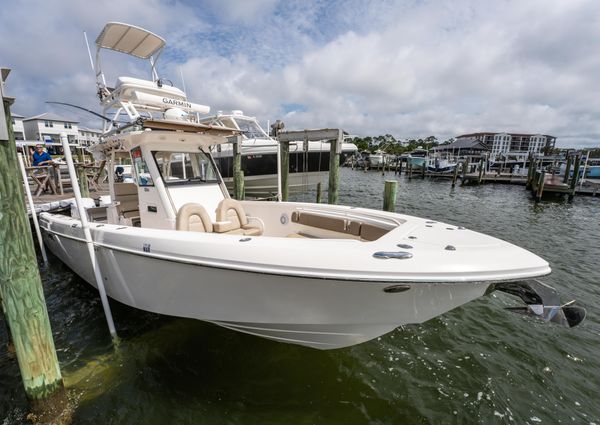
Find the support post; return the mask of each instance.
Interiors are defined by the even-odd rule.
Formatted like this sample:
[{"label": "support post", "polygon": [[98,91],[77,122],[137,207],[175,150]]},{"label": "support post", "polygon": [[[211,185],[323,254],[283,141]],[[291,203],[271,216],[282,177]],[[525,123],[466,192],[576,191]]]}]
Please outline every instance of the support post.
[{"label": "support post", "polygon": [[478,184],[480,184],[482,183],[484,167],[484,161],[483,156],[480,160],[479,165],[479,171],[478,180]]},{"label": "support post", "polygon": [[395,212],[395,207],[396,203],[398,180],[385,180],[384,190],[383,211]]},{"label": "support post", "polygon": [[316,203],[321,203],[322,193],[322,187],[321,182],[319,182],[317,183],[316,194]]},{"label": "support post", "polygon": [[424,179],[426,174],[427,165],[427,161],[423,162],[421,169],[422,178]]},{"label": "support post", "polygon": [[280,142],[281,162],[281,185],[282,201],[288,201],[289,191],[289,184],[288,180],[289,176],[289,142]]},{"label": "support post", "polygon": [[65,160],[67,164],[73,190],[88,251],[92,268],[101,300],[110,333],[114,342],[118,340],[107,295],[105,290],[104,283],[97,257],[95,252],[94,245],[90,230],[86,212],[82,202],[81,195],[73,162],[70,149],[69,149],[67,136],[63,132],[60,136],[65,156]]},{"label": "support post", "polygon": [[579,173],[581,158],[579,154],[575,156],[573,167],[573,177],[571,181],[570,189],[571,191],[568,197],[568,200],[571,201],[575,195],[576,190],[576,186],[579,179]]},{"label": "support post", "polygon": [[536,197],[536,201],[540,201],[542,197],[545,183],[545,174],[546,174],[545,170],[541,170],[537,186]]},{"label": "support post", "polygon": [[[458,175],[459,163],[457,162],[455,166],[452,181],[452,187],[455,187],[456,182]],[[462,167],[464,167],[464,161],[462,164]]]},{"label": "support post", "polygon": [[572,157],[571,155],[567,155],[567,160],[563,179],[563,183],[568,183],[572,162]]},{"label": "support post", "polygon": [[77,153],[78,163],[79,163],[77,168],[78,180],[80,190],[82,197],[89,198],[89,190],[87,178],[84,161],[84,158],[82,150],[77,150],[76,148]]},{"label": "support post", "polygon": [[343,140],[343,133],[340,128],[337,139],[331,140],[330,145],[330,155],[329,174],[328,197],[328,204],[337,204],[338,200],[339,174],[339,160],[341,148]]},{"label": "support post", "polygon": [[[0,141],[0,300],[12,338],[26,395],[35,409],[58,417],[68,405],[53,339],[33,242],[25,208],[23,189],[17,162],[17,153],[10,111],[12,99],[2,97],[3,78],[0,78],[0,96],[5,114],[0,111],[0,119],[5,120],[8,138]],[[51,406],[53,411],[45,410]],[[6,76],[3,68],[2,77]]]},{"label": "support post", "polygon": [[532,154],[529,161],[528,174],[526,186],[526,189],[530,189],[532,187],[536,172],[536,163],[535,159]]},{"label": "support post", "polygon": [[465,184],[466,178],[467,172],[468,174],[468,169],[470,165],[468,156],[467,159],[463,162],[462,177],[461,182],[461,186]]},{"label": "support post", "polygon": [[244,200],[245,198],[245,184],[244,171],[242,170],[241,169],[239,173],[240,177],[239,186],[240,187],[239,192],[240,192],[240,196],[239,200]]},{"label": "support post", "polygon": [[233,141],[233,147],[232,145],[233,159],[232,169],[233,175],[233,195],[236,200],[242,200],[242,194],[243,178],[241,172],[241,149],[242,135],[237,135],[232,137]]}]

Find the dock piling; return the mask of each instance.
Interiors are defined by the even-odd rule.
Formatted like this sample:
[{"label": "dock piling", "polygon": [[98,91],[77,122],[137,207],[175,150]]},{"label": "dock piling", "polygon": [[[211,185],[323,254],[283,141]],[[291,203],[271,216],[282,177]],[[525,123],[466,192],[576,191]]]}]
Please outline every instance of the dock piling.
[{"label": "dock piling", "polygon": [[567,160],[563,179],[563,183],[568,183],[569,177],[570,177],[570,173],[572,162],[572,157],[571,155],[567,155]]},{"label": "dock piling", "polygon": [[[452,187],[455,187],[456,181],[458,176],[459,164],[458,162],[455,166],[452,181]],[[464,169],[464,162],[462,162],[462,166]]]},{"label": "dock piling", "polygon": [[384,186],[384,192],[383,209],[384,211],[395,212],[395,207],[396,203],[398,180],[386,180]]},{"label": "dock piling", "polygon": [[78,176],[78,181],[80,190],[82,197],[89,198],[90,195],[85,166],[84,160],[84,156],[82,150],[83,149],[76,149],[78,163],[76,167]]},{"label": "dock piling", "polygon": [[579,178],[579,173],[581,158],[579,154],[575,156],[573,167],[573,176],[571,180],[570,190],[571,189],[569,196],[568,194],[568,200],[571,201],[574,197],[576,192],[576,188]]},{"label": "dock piling", "polygon": [[316,203],[321,203],[322,193],[322,187],[321,182],[319,182],[317,183],[316,194]]},{"label": "dock piling", "polygon": [[289,193],[289,141],[280,142],[281,160],[281,187],[282,201],[288,201]]},{"label": "dock piling", "polygon": [[328,197],[328,204],[337,204],[338,200],[339,176],[339,162],[342,144],[343,142],[343,132],[340,128],[338,131],[338,138],[330,141],[330,159],[329,174]]},{"label": "dock piling", "polygon": [[233,195],[236,200],[242,200],[242,191],[244,180],[243,173],[241,170],[241,149],[242,135],[237,135],[232,137],[233,141],[232,144],[233,162],[232,166],[233,176]]},{"label": "dock piling", "polygon": [[7,69],[2,69],[0,80],[0,93],[5,113],[0,110],[0,119],[4,119],[7,129],[7,139],[0,140],[0,192],[3,202],[0,202],[0,260],[0,301],[12,339],[25,392],[34,410],[38,412],[44,422],[51,423],[70,422],[64,415],[68,407],[68,402],[56,353],[46,305],[30,227],[26,212],[21,178],[17,163],[17,151],[10,111],[10,106],[14,100],[3,95],[4,86],[2,79],[8,75]]}]

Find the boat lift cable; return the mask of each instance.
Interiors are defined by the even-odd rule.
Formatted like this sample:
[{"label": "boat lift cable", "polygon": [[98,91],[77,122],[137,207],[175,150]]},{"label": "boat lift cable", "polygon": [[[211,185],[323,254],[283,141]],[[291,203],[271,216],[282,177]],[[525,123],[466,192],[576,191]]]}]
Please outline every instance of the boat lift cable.
[{"label": "boat lift cable", "polygon": [[70,178],[82,227],[84,234],[89,255],[97,286],[99,292],[108,326],[113,342],[117,342],[118,339],[110,307],[106,291],[104,286],[104,282],[99,263],[96,254],[94,244],[89,227],[89,223],[87,218],[87,214],[83,205],[80,189],[78,183],[77,173],[76,173],[66,133],[61,133],[60,136],[64,152],[64,157],[67,164]]}]

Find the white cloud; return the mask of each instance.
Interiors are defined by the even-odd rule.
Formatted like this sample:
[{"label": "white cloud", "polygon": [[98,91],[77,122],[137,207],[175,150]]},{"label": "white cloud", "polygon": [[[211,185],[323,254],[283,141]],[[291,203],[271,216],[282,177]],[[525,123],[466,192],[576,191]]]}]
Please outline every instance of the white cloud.
[{"label": "white cloud", "polygon": [[[193,101],[210,104],[215,110],[240,109],[265,121],[284,118],[287,128],[341,126],[355,134],[393,134],[397,137],[435,136],[443,138],[480,130],[534,132],[557,135],[559,146],[600,144],[600,100],[595,91],[599,81],[600,58],[595,51],[600,34],[600,10],[594,0],[481,2],[474,0],[404,2],[324,1],[207,1],[199,3],[151,0],[88,3],[71,0],[58,3],[27,0],[2,9],[0,39],[12,41],[0,43],[1,65],[14,67],[8,86],[19,99],[15,111],[31,115],[46,109],[42,102],[50,97],[95,108],[94,85],[81,33],[86,28],[92,41],[106,21],[124,21],[145,27],[167,38],[168,45],[160,71],[177,84],[181,66]],[[138,65],[110,56],[107,65],[138,71]],[[289,112],[283,105],[302,104],[300,110]]]}]

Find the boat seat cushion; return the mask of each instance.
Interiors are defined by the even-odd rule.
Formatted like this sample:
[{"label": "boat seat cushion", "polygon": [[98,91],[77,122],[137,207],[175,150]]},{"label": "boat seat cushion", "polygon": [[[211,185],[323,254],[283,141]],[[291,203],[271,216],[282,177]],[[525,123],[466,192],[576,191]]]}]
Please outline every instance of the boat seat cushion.
[{"label": "boat seat cushion", "polygon": [[308,226],[322,229],[351,235],[359,237],[363,240],[370,241],[375,240],[389,232],[390,229],[367,223],[357,220],[351,220],[340,217],[334,217],[311,212],[301,211],[294,211],[292,214],[292,222]]},{"label": "boat seat cushion", "polygon": [[194,203],[185,203],[179,210],[176,219],[176,230],[185,231],[208,232],[213,232],[213,224],[208,214],[202,205]]},{"label": "boat seat cushion", "polygon": [[217,221],[214,225],[214,231],[218,233],[229,233],[236,234],[253,235],[257,236],[262,234],[262,229],[258,226],[250,224],[246,215],[240,202],[234,199],[226,198],[220,202],[216,210],[216,215]]}]

